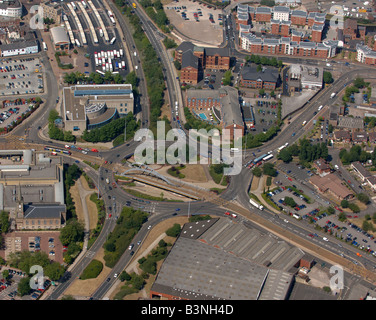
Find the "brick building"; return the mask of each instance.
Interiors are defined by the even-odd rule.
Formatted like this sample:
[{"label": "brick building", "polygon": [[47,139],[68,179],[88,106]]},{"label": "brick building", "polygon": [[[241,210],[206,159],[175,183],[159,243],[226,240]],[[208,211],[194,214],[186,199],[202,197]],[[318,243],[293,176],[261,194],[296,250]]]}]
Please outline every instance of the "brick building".
[{"label": "brick building", "polygon": [[186,83],[195,85],[199,82],[201,77],[200,78],[199,58],[193,54],[194,53],[190,50],[183,53],[182,60],[181,69],[180,80],[182,83]]},{"label": "brick building", "polygon": [[291,19],[290,17],[291,23],[292,25],[305,26],[307,23],[307,12],[302,10],[293,10],[291,13]]},{"label": "brick building", "polygon": [[245,128],[238,97],[238,91],[234,88],[226,86],[216,90],[203,90],[193,89],[187,90],[185,104],[193,114],[197,114],[203,111],[207,111],[215,109],[218,111],[218,119],[223,129],[228,129],[230,133],[229,138],[233,141],[235,129],[240,129],[242,136]]},{"label": "brick building", "polygon": [[259,89],[263,89],[274,90],[280,82],[278,70],[274,68],[270,67],[262,67],[262,71],[257,71],[257,66],[247,66],[243,68],[241,75],[240,85],[243,87]]},{"label": "brick building", "polygon": [[268,7],[257,7],[255,11],[255,18],[256,22],[270,22],[272,18],[272,9]]},{"label": "brick building", "polygon": [[310,12],[307,17],[307,23],[308,27],[312,27],[315,24],[325,24],[325,21],[326,13],[312,12]]},{"label": "brick building", "polygon": [[289,21],[283,21],[271,19],[271,33],[275,35],[278,35],[286,37],[289,36],[290,32],[290,28],[291,22]]},{"label": "brick building", "polygon": [[175,51],[175,59],[181,63],[181,82],[184,82],[192,84],[196,84],[200,81],[203,70],[207,69],[216,70],[223,70],[225,71],[229,69],[231,60],[228,48],[207,48],[196,46],[190,42],[184,42],[178,46]]},{"label": "brick building", "polygon": [[321,42],[322,40],[322,35],[324,27],[324,25],[322,24],[314,24],[312,27],[311,40],[314,42]]},{"label": "brick building", "polygon": [[256,54],[289,55],[305,57],[316,57],[324,59],[333,57],[336,53],[336,49],[338,44],[336,41],[329,40],[322,43],[310,42],[296,42],[287,37],[283,37],[279,39],[273,38],[259,38],[252,34],[241,34],[241,46],[243,50]]},{"label": "brick building", "polygon": [[357,38],[357,28],[358,30],[357,21],[354,19],[346,19],[344,22],[344,26],[343,33],[345,40],[353,40]]},{"label": "brick building", "polygon": [[206,69],[217,70],[221,70],[225,71],[229,69],[230,67],[230,56],[229,49],[227,48],[205,48],[204,51],[204,60],[205,60],[204,64],[204,68]]}]

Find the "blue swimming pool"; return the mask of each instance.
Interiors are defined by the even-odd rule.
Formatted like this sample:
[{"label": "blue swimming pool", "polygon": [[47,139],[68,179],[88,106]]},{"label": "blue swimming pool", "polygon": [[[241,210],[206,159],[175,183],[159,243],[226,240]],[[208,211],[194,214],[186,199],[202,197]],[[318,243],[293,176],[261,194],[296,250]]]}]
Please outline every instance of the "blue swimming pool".
[{"label": "blue swimming pool", "polygon": [[200,119],[207,120],[207,118],[205,114],[204,113],[200,113],[199,116],[202,118]]}]

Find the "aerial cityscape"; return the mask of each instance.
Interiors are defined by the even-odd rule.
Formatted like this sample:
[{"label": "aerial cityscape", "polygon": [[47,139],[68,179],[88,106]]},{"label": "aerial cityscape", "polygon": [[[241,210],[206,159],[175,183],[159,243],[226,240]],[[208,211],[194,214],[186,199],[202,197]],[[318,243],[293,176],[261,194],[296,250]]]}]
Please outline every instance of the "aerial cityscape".
[{"label": "aerial cityscape", "polygon": [[[177,316],[176,300],[195,302],[197,308],[185,309],[186,314],[211,314],[205,304],[219,300],[223,304],[217,313],[232,314],[232,301],[281,300],[376,300],[376,129],[376,1],[240,0],[0,0],[0,300],[32,301],[37,300],[137,300],[146,306],[137,312],[141,315]],[[157,309],[161,301],[168,301],[170,309]]]}]

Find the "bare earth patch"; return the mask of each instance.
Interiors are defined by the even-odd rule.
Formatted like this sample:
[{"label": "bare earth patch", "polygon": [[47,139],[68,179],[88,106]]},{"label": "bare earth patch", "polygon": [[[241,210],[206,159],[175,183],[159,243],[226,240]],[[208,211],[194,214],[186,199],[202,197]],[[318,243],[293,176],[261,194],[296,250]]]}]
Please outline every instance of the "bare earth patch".
[{"label": "bare earth patch", "polygon": [[207,179],[203,168],[202,165],[198,164],[187,164],[185,169],[180,170],[185,176],[184,180],[189,181],[196,182],[205,182],[209,181]]}]

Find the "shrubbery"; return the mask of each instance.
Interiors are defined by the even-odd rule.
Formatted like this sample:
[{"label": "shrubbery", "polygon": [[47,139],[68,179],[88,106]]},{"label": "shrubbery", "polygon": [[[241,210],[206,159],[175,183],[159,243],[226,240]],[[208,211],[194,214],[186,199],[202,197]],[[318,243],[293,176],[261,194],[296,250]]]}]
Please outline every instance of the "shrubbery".
[{"label": "shrubbery", "polygon": [[[112,268],[117,262],[121,256],[127,248],[131,242],[133,238],[137,233],[147,218],[147,213],[139,210],[136,210],[130,207],[124,207],[114,229],[110,234],[104,244],[105,252],[104,258],[105,262],[105,265]],[[111,251],[107,250],[110,249]]]},{"label": "shrubbery", "polygon": [[83,280],[95,278],[100,274],[103,269],[103,263],[95,259],[93,259],[81,274],[80,279]]}]

